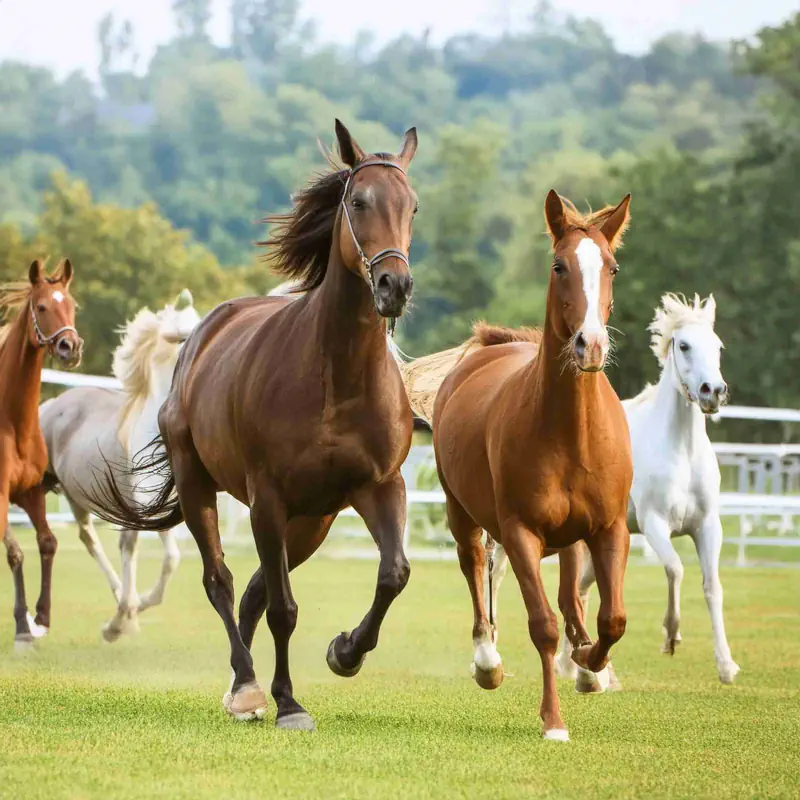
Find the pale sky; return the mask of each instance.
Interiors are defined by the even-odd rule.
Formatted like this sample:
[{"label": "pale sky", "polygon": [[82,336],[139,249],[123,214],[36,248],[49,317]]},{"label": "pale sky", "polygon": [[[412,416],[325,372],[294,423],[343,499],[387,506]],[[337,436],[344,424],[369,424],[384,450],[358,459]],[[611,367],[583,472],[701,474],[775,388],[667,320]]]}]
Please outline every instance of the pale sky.
[{"label": "pale sky", "polygon": [[[113,11],[118,20],[129,19],[134,23],[137,48],[145,65],[157,45],[170,38],[173,31],[170,0],[0,0],[0,59],[14,59],[49,66],[62,75],[79,68],[94,76],[98,59],[96,25],[107,12]],[[779,23],[800,8],[799,0],[557,0],[553,3],[560,12],[599,19],[623,51],[640,52],[655,38],[669,31],[701,32],[712,39],[745,38],[761,26]],[[470,31],[500,31],[503,7],[512,23],[524,19],[536,5],[535,0],[357,0],[302,0],[303,16],[315,20],[320,40],[348,43],[358,30],[371,30],[381,43],[403,31],[418,33],[429,27],[438,42],[453,34]],[[217,42],[225,42],[229,34],[228,11],[230,0],[213,0],[214,16],[210,31]]]}]

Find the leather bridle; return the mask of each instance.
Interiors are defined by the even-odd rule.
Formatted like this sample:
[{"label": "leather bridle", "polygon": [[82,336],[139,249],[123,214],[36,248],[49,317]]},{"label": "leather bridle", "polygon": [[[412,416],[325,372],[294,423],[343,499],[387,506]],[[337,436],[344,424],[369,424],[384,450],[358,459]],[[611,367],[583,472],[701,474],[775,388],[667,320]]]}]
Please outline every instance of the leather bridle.
[{"label": "leather bridle", "polygon": [[78,336],[76,328],[72,326],[63,326],[47,337],[40,328],[36,315],[33,300],[31,300],[30,305],[32,323],[37,342],[37,346],[42,347],[49,347],[56,343],[61,336],[66,333],[71,332]]},{"label": "leather bridle", "polygon": [[[399,170],[405,177],[407,173],[399,164],[386,160],[369,161],[351,168],[346,181],[341,203],[351,236],[365,274],[365,279],[368,284],[375,300],[376,290],[374,278],[374,269],[376,265],[388,258],[399,258],[410,270],[410,262],[407,254],[396,248],[386,248],[380,251],[370,258],[365,254],[355,234],[347,202],[349,195],[351,182],[354,175],[361,170],[369,167],[380,166]],[[394,332],[395,321],[393,317],[389,322],[390,332]]]}]

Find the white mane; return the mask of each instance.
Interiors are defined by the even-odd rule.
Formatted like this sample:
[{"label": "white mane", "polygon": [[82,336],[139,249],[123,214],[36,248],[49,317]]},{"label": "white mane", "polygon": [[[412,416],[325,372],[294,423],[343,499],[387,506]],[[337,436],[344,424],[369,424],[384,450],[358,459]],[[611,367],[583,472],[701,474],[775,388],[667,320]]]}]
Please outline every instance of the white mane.
[{"label": "white mane", "polygon": [[122,384],[126,396],[120,418],[120,435],[122,436],[135,411],[147,399],[150,383],[152,362],[164,363],[175,356],[180,344],[169,342],[159,335],[161,325],[166,315],[175,313],[173,305],[168,305],[156,314],[147,308],[141,309],[134,318],[117,331],[123,334],[121,343],[114,352],[112,370],[113,374]]},{"label": "white mane", "polygon": [[714,329],[716,305],[714,298],[711,294],[703,302],[696,293],[692,304],[683,297],[672,293],[667,293],[662,296],[661,306],[656,309],[654,318],[648,329],[651,333],[651,349],[663,366],[669,351],[669,346],[676,331],[689,324],[705,324]]}]

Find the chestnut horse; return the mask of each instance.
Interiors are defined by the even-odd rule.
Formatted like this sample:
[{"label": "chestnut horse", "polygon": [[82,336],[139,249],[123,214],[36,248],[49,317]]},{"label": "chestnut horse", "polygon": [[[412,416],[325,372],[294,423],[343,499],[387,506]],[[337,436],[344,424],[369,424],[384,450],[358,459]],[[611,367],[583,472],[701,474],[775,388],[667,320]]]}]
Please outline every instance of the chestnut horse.
[{"label": "chestnut horse", "polygon": [[[0,287],[0,310],[19,312],[0,331],[0,536],[3,532],[8,562],[13,574],[15,586],[15,646],[24,647],[49,630],[52,565],[57,543],[46,521],[45,494],[40,485],[48,460],[46,445],[39,424],[39,408],[42,368],[47,351],[71,369],[80,363],[83,344],[74,326],[75,305],[68,291],[74,271],[69,260],[61,261],[51,276],[45,276],[41,262],[37,260],[30,265],[28,281]],[[23,575],[23,553],[8,524],[9,503],[15,503],[24,509],[36,526],[41,562],[41,592],[37,603],[35,620],[28,614]]]},{"label": "chestnut horse", "polygon": [[[408,130],[400,155],[366,154],[337,119],[335,132],[346,169],[328,174],[297,195],[293,214],[269,218],[280,226],[269,242],[278,272],[300,281],[298,298],[275,296],[243,298],[223,303],[206,317],[185,343],[158,423],[167,454],[143,458],[136,473],[152,472],[169,459],[162,492],[145,507],[132,504],[108,476],[101,490],[109,497],[98,504],[103,515],[111,502],[118,512],[110,520],[135,529],[165,530],[185,519],[202,555],[205,592],[225,624],[230,643],[233,679],[222,705],[236,719],[262,718],[266,711],[266,697],[256,680],[250,648],[257,624],[265,610],[277,657],[271,691],[277,706],[277,727],[313,730],[313,720],[294,698],[289,666],[289,639],[296,625],[297,611],[288,573],[318,550],[338,512],[350,505],[363,517],[381,553],[373,605],[358,627],[333,639],[326,658],[333,672],[346,678],[359,672],[367,653],[376,647],[381,625],[389,607],[408,582],[410,570],[402,545],[406,510],[405,487],[399,470],[410,449],[413,417],[397,365],[386,347],[387,320],[398,317],[406,306],[412,287],[408,256],[417,201],[405,174],[417,146],[416,130]],[[261,564],[241,599],[238,628],[235,621],[233,581],[221,552],[216,497],[223,490],[250,507],[251,524]]]},{"label": "chestnut horse", "polygon": [[[545,216],[554,252],[543,331],[502,329],[480,324],[436,393],[433,411],[433,432],[437,467],[446,498],[448,524],[457,544],[460,565],[473,599],[474,678],[485,689],[497,688],[503,679],[503,666],[496,648],[492,608],[488,616],[483,590],[485,551],[481,541],[482,529],[504,546],[520,585],[529,618],[529,632],[542,660],[544,689],[540,713],[546,739],[565,741],[569,738],[559,710],[554,663],[559,627],[546,597],[540,573],[541,558],[585,539],[593,556],[601,598],[597,641],[593,646],[584,627],[578,591],[578,566],[569,549],[562,552],[559,600],[577,663],[596,672],[605,666],[611,646],[622,637],[626,622],[621,591],[629,547],[626,512],[632,477],[631,446],[623,407],[603,371],[609,349],[607,322],[612,304],[612,280],[618,269],[614,254],[628,221],[629,195],[616,205],[584,217],[552,190],[545,201]],[[418,377],[425,375],[423,359],[412,363]],[[440,354],[432,355],[431,364],[442,363]],[[408,385],[414,407],[414,386]]]}]

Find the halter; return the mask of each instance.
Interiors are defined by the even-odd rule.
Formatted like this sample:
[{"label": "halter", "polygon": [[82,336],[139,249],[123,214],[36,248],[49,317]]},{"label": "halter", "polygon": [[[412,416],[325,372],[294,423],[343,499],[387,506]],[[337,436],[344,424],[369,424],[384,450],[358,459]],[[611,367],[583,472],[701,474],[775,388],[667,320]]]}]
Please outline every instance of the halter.
[{"label": "halter", "polygon": [[[389,160],[380,160],[360,164],[350,170],[345,186],[341,203],[351,236],[366,275],[365,279],[371,290],[374,300],[376,296],[374,277],[374,267],[382,261],[388,258],[399,258],[410,270],[410,262],[408,256],[397,248],[387,248],[380,251],[370,259],[365,254],[355,234],[347,203],[351,181],[354,175],[362,169],[373,166],[381,166],[399,170],[405,177],[406,171],[399,165]],[[396,322],[393,317],[389,322],[389,332],[393,336]]]},{"label": "halter", "polygon": [[50,346],[63,334],[67,332],[72,332],[78,335],[77,329],[72,326],[64,326],[56,331],[48,337],[44,335],[38,323],[32,300],[30,304],[32,322],[37,341],[37,345],[40,347]]}]

